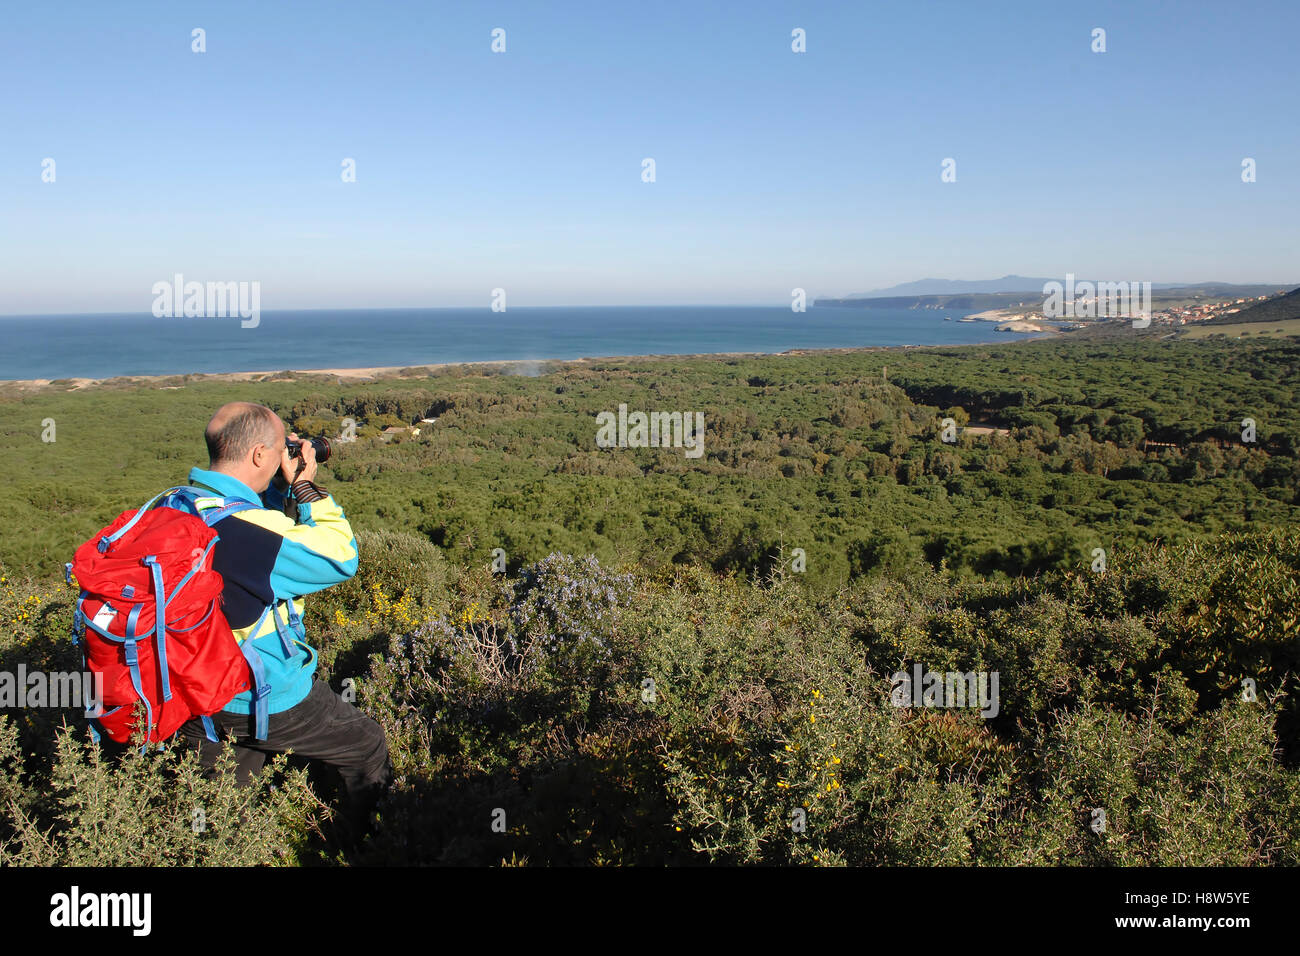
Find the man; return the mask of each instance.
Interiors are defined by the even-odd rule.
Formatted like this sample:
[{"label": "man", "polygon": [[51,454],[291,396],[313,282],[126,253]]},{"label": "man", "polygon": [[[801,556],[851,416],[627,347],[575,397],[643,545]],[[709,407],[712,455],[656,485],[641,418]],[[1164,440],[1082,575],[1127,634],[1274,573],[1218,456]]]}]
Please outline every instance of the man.
[{"label": "man", "polygon": [[246,402],[234,402],[219,408],[204,432],[210,458],[209,469],[192,469],[189,484],[212,492],[214,497],[192,499],[200,512],[246,501],[258,507],[235,511],[212,525],[219,537],[213,553],[213,568],[224,576],[222,608],[238,640],[250,642],[263,667],[255,682],[269,685],[265,740],[257,740],[253,689],[236,695],[206,726],[204,718],[194,718],[180,728],[187,745],[198,750],[204,767],[213,768],[222,746],[211,741],[209,731],[221,740],[233,733],[239,783],[246,785],[263,765],[267,754],[288,751],[335,766],[343,780],[345,836],[359,838],[369,812],[392,776],[386,738],[380,725],[334,693],[325,682],[314,679],[318,657],[301,630],[302,597],[353,577],[359,564],[356,542],[343,510],[314,480],[318,469],[312,443],[302,442],[299,458],[288,455],[284,424],[269,407]]}]

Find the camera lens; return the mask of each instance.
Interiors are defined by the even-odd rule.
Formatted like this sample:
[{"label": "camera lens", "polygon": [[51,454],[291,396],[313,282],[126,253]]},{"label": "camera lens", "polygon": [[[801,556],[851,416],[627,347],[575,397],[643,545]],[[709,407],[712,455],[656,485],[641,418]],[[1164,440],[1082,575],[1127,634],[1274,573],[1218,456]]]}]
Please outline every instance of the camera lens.
[{"label": "camera lens", "polygon": [[[310,443],[314,449],[317,463],[323,463],[330,458],[332,451],[332,445],[326,437],[310,438]],[[301,453],[302,442],[286,439],[285,445],[291,458],[300,457]]]}]

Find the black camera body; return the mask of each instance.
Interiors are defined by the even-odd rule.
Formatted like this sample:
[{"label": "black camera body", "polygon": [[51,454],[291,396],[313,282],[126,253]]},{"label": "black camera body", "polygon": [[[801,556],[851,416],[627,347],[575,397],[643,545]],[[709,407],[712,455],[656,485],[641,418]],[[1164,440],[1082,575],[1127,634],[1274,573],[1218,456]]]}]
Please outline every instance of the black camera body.
[{"label": "black camera body", "polygon": [[[332,451],[330,442],[326,437],[308,439],[315,450],[316,461],[321,464],[329,459]],[[291,458],[301,458],[301,450],[303,442],[286,439],[286,447]]]}]

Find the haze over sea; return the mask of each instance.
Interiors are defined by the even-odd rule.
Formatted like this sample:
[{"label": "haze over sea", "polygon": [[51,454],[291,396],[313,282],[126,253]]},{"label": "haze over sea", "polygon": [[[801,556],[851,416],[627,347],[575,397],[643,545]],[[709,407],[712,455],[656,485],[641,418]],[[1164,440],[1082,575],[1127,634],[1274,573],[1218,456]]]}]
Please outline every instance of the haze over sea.
[{"label": "haze over sea", "polygon": [[0,316],[0,380],[47,379],[398,366],[511,360],[731,352],[773,353],[793,349],[918,345],[949,345],[1022,340],[1033,335],[997,332],[992,322],[959,323],[963,310],[812,308],[797,314],[787,306],[620,306],[612,307],[513,307],[503,313],[484,308],[263,311],[256,327],[242,328],[240,318],[155,318],[152,314]]}]

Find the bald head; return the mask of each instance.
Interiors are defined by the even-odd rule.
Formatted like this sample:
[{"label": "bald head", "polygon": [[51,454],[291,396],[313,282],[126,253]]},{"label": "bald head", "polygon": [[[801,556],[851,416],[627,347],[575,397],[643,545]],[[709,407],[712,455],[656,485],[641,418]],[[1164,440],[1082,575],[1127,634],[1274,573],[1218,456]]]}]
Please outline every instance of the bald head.
[{"label": "bald head", "polygon": [[210,467],[227,469],[237,467],[246,462],[256,446],[260,444],[275,450],[278,459],[278,446],[283,445],[283,425],[277,415],[266,406],[248,402],[232,402],[223,406],[214,414],[204,433],[211,461]]}]

